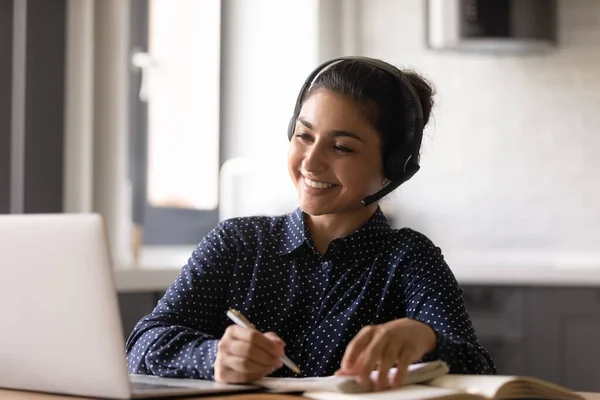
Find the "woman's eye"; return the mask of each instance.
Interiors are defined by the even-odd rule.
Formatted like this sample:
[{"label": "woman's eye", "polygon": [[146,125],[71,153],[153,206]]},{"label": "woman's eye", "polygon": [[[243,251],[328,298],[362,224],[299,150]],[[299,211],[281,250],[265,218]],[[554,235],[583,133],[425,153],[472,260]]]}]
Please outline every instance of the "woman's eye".
[{"label": "woman's eye", "polygon": [[300,139],[304,141],[309,140],[310,140],[310,135],[307,134],[302,132],[299,132],[294,135],[296,136]]},{"label": "woman's eye", "polygon": [[350,149],[344,146],[340,145],[335,145],[334,148],[335,150],[346,153],[351,153],[354,152]]}]

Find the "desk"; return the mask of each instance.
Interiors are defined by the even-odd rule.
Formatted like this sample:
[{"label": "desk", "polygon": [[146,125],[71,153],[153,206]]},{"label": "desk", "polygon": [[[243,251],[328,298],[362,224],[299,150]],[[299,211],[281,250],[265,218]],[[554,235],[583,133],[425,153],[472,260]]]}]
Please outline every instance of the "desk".
[{"label": "desk", "polygon": [[[306,398],[300,396],[279,394],[255,393],[250,394],[243,394],[221,395],[213,396],[191,397],[186,397],[172,398],[176,400],[302,400]],[[69,396],[55,395],[31,392],[7,390],[0,389],[0,400],[81,400],[84,398]],[[597,398],[591,398],[587,400],[600,400],[600,393]]]},{"label": "desk", "polygon": [[[180,400],[301,400],[306,398],[301,396],[278,394],[256,393],[250,394],[239,394],[210,396],[196,397],[198,398],[191,397],[177,398]],[[0,389],[0,400],[78,400],[83,399],[77,397],[45,394],[30,392],[7,390]],[[578,392],[588,400],[600,400],[600,393]]]}]

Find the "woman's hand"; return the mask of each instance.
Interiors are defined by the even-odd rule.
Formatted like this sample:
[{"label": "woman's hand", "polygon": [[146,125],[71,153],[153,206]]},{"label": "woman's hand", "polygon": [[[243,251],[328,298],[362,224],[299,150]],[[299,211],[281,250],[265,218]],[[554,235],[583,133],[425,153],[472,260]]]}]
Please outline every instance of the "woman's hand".
[{"label": "woman's hand", "polygon": [[[377,325],[365,326],[350,342],[347,347],[340,368],[335,375],[351,375],[356,377],[358,383],[365,386],[371,385],[371,371],[378,369],[378,378],[374,387],[379,390],[391,387],[397,387],[404,379],[408,366],[436,348],[436,338],[434,332],[428,325],[412,319],[404,318]],[[391,383],[388,379],[389,369],[396,366],[398,371]]]},{"label": "woman's hand", "polygon": [[223,337],[219,340],[217,355],[214,365],[215,381],[222,383],[247,383],[264,377],[283,365],[280,358],[284,353],[284,342],[273,332],[265,333],[231,324],[225,331]]}]

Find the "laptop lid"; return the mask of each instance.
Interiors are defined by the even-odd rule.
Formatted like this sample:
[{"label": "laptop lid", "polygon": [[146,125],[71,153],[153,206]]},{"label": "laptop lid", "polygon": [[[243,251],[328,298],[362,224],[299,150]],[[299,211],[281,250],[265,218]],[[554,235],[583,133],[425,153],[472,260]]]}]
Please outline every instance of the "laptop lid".
[{"label": "laptop lid", "polygon": [[83,396],[123,399],[180,396],[255,391],[260,388],[254,385],[229,385],[197,380],[160,378],[152,376],[129,376],[126,365],[125,348],[112,266],[102,216],[93,214],[38,214],[0,215],[0,304],[4,305],[0,320],[0,388],[16,389]]},{"label": "laptop lid", "polygon": [[3,307],[0,335],[0,387],[98,397],[127,398],[132,395],[125,360],[125,348],[113,275],[101,216],[96,214],[58,214],[54,215],[26,214],[22,215],[0,215],[0,303]]}]

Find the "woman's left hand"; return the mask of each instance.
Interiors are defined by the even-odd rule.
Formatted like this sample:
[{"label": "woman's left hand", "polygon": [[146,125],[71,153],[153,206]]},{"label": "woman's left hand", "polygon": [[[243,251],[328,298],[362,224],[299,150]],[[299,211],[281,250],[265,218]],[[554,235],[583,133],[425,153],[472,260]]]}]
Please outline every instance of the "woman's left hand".
[{"label": "woman's left hand", "polygon": [[[436,343],[436,338],[432,328],[421,322],[407,318],[403,318],[378,325],[365,326],[350,342],[347,347],[341,363],[341,368],[334,374],[355,376],[358,383],[365,386],[372,385],[370,374],[377,369],[379,377],[374,383],[377,390],[398,386],[403,380],[409,365],[420,359],[425,355],[435,349]],[[389,369],[395,366],[397,367],[397,373],[391,383],[388,379]]]}]

